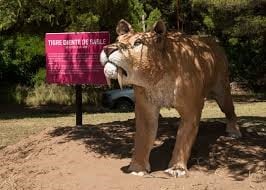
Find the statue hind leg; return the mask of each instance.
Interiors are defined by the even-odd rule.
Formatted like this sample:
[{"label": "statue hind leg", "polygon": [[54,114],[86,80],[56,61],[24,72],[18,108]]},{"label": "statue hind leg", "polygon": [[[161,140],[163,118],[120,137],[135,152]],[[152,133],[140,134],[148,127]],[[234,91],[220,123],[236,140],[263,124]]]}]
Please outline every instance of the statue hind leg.
[{"label": "statue hind leg", "polygon": [[221,110],[225,115],[227,120],[227,124],[226,131],[230,137],[240,138],[242,136],[238,126],[237,123],[237,117],[235,113],[234,106],[230,89],[229,79],[227,77],[225,80],[221,81],[217,84],[213,90],[214,99],[215,99]]},{"label": "statue hind leg", "polygon": [[184,176],[187,175],[187,163],[189,159],[194,141],[195,141],[198,131],[201,114],[204,102],[203,98],[197,102],[198,101],[193,101],[192,97],[191,101],[186,103],[186,106],[182,106],[178,108],[177,109],[181,117],[181,121],[178,129],[176,137],[176,141],[174,149],[172,153],[172,157],[169,163],[168,168],[165,172],[170,175],[176,177]]}]

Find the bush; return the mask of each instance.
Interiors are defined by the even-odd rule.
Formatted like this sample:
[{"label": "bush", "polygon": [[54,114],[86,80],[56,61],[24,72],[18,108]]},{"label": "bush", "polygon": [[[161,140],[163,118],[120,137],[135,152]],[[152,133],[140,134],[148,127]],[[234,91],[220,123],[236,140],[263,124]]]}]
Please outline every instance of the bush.
[{"label": "bush", "polygon": [[[75,104],[75,87],[73,86],[64,86],[53,84],[40,83],[42,84],[38,85],[37,85],[32,88],[25,99],[25,103],[28,105],[35,106],[52,104],[67,105],[71,105]],[[83,86],[83,89],[82,100],[84,104],[100,105],[101,99],[101,94],[103,90],[103,88],[97,88],[93,86]]]},{"label": "bush", "polygon": [[25,104],[25,101],[28,94],[28,92],[30,89],[29,87],[18,85],[11,85],[7,83],[2,83],[4,82],[0,83],[1,88],[0,89],[0,104]]},{"label": "bush", "polygon": [[48,84],[43,83],[31,89],[25,101],[27,105],[39,106],[40,105],[52,104],[69,105],[73,104],[75,101],[74,99],[75,95],[73,87],[69,86],[60,86],[53,84],[50,85]]},{"label": "bush", "polygon": [[40,68],[45,66],[44,47],[44,43],[42,37],[38,36],[35,36],[27,34],[22,34],[18,35],[14,35],[10,36],[4,35],[0,36],[0,60],[1,64],[0,69],[0,76],[1,80],[7,82],[15,84],[18,83],[24,85],[30,85],[33,77]]},{"label": "bush", "polygon": [[147,29],[150,30],[155,22],[159,20],[161,18],[161,14],[160,10],[156,8],[157,9],[152,10],[148,17],[146,22],[147,26]]},{"label": "bush", "polygon": [[39,86],[45,82],[46,76],[46,69],[44,68],[40,68],[37,73],[33,76],[32,81],[31,83],[35,86]]}]

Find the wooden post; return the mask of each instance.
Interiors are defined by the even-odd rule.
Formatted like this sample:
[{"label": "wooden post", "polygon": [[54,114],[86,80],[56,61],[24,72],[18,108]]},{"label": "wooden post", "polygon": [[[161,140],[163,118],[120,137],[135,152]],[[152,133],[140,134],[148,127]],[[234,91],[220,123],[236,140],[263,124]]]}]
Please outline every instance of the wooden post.
[{"label": "wooden post", "polygon": [[143,32],[147,31],[146,30],[145,25],[145,15],[142,15],[142,22]]},{"label": "wooden post", "polygon": [[81,85],[77,85],[75,86],[76,96],[76,127],[82,127],[82,87]]}]

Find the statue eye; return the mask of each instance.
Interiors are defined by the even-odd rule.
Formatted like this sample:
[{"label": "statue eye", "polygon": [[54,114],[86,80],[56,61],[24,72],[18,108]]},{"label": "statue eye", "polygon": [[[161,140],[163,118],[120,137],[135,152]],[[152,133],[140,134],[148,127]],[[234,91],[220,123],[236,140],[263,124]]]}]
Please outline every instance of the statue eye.
[{"label": "statue eye", "polygon": [[142,41],[139,39],[134,42],[134,47],[138,46],[142,44]]},{"label": "statue eye", "polygon": [[120,43],[119,42],[119,47],[124,50],[128,48],[126,44]]}]

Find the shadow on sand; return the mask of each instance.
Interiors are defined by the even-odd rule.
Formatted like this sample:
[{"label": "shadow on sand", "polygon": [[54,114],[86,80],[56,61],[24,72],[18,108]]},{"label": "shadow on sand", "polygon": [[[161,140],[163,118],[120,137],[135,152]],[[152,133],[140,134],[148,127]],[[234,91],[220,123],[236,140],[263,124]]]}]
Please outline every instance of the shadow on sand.
[{"label": "shadow on sand", "polygon": [[[188,164],[190,169],[195,169],[200,168],[207,172],[215,171],[217,168],[226,167],[236,180],[242,180],[247,177],[251,173],[264,170],[266,166],[266,117],[240,117],[239,122],[243,136],[241,139],[233,139],[226,136],[225,129],[226,125],[223,119],[209,119],[203,120],[200,124],[200,130],[196,141],[193,147],[191,156]],[[117,121],[109,123],[105,123],[96,125],[87,125],[81,128],[69,127],[57,128],[49,134],[52,136],[65,136],[65,142],[72,140],[77,140],[82,141],[87,148],[103,156],[107,156],[117,158],[130,158],[132,154],[133,144],[134,128],[135,120],[129,120],[127,121]],[[179,120],[176,118],[161,118],[159,122],[159,128],[157,138],[159,144],[153,148],[150,156],[150,160],[152,171],[157,171],[166,169],[175,143],[175,137]]]}]

